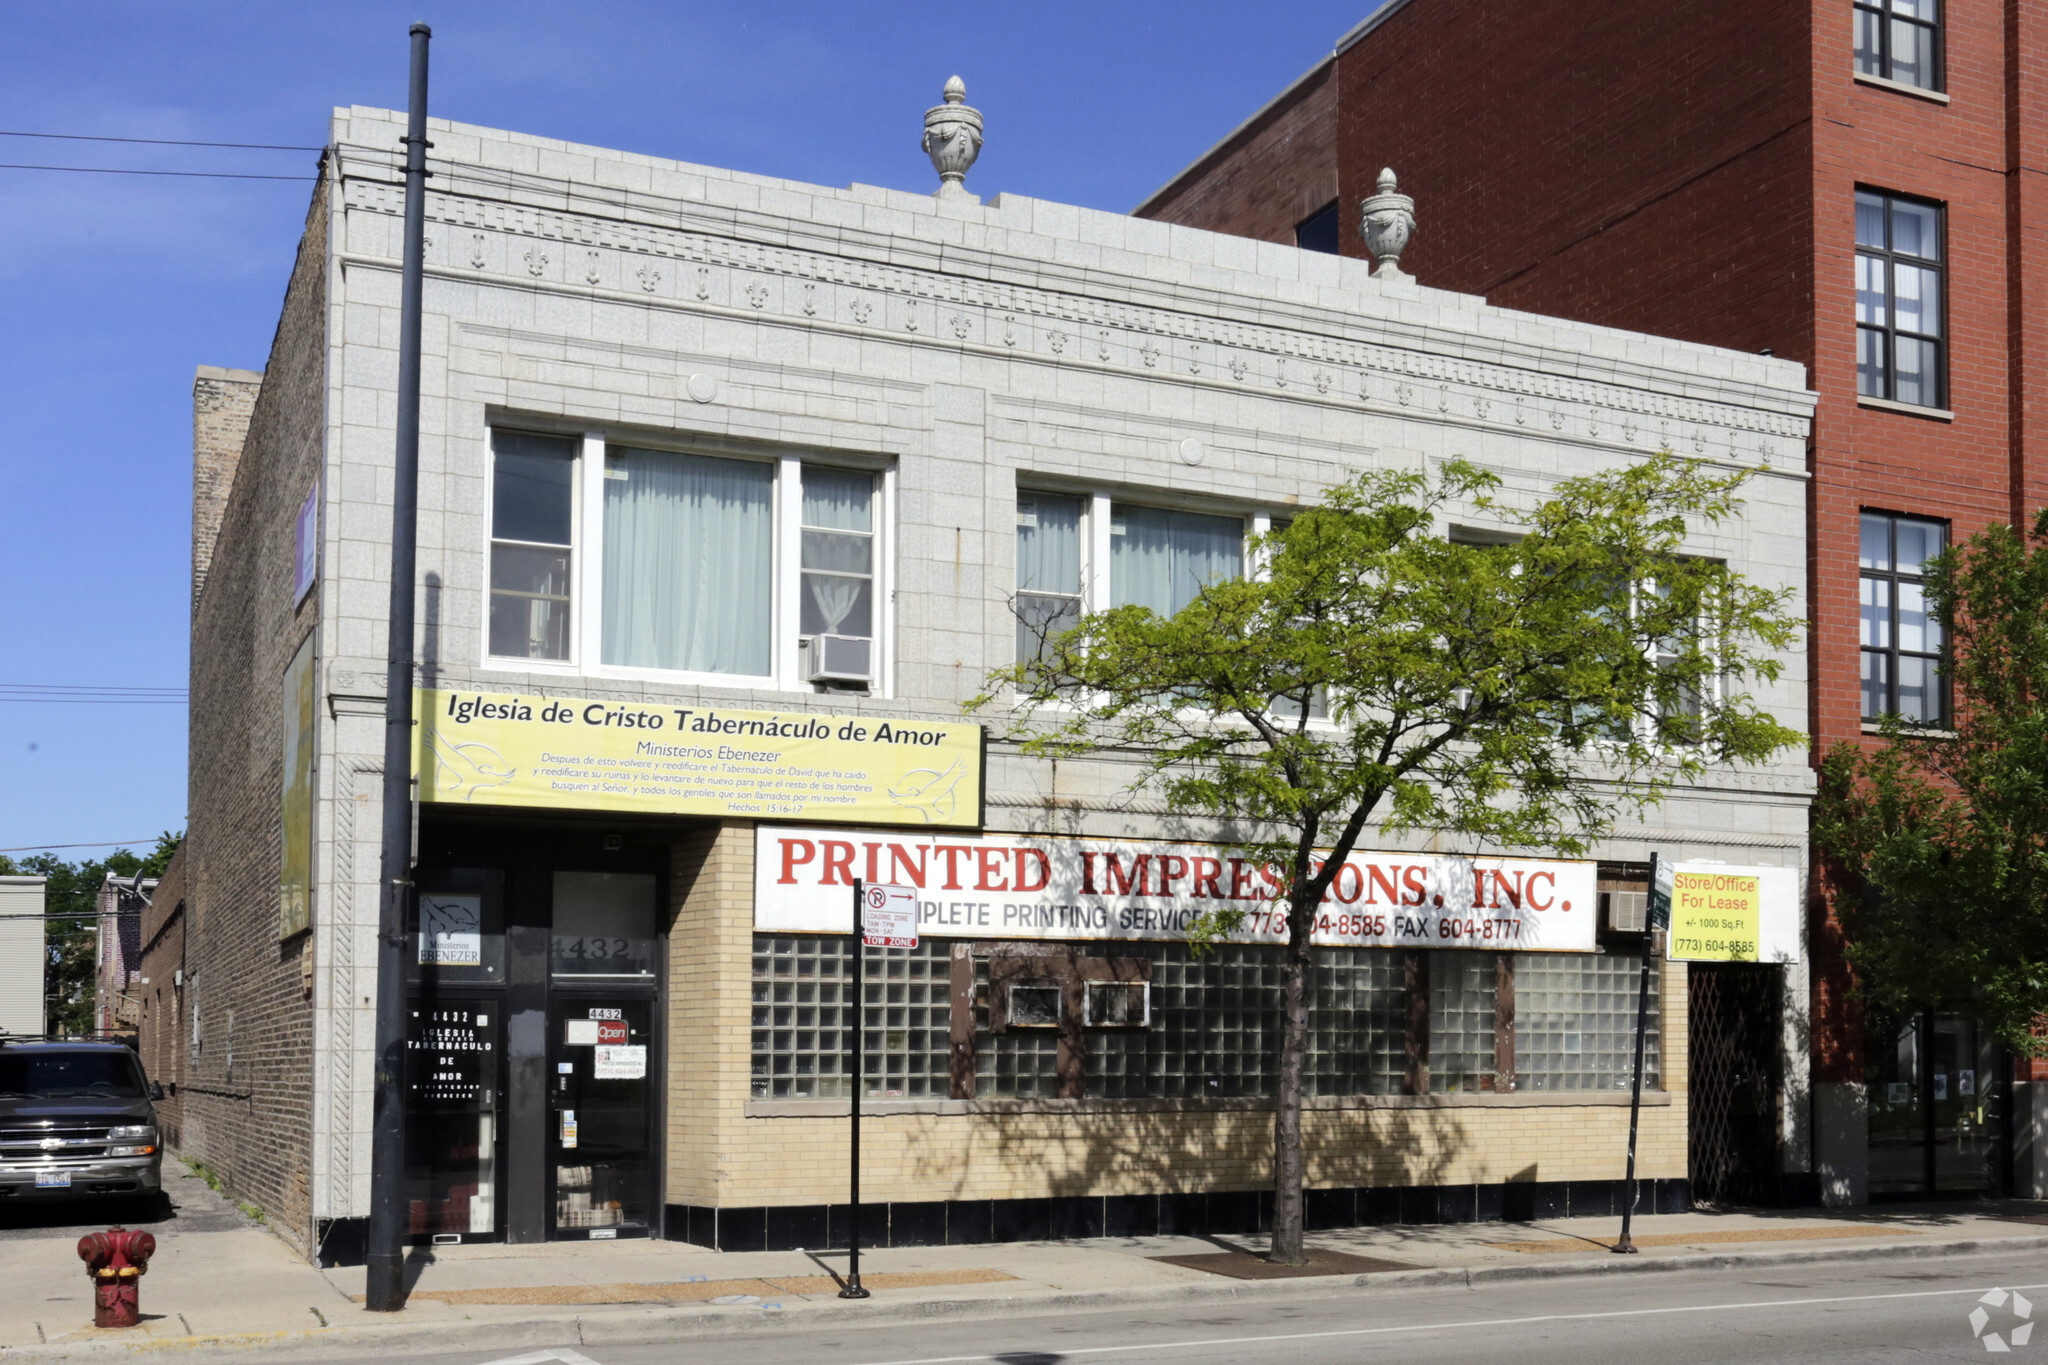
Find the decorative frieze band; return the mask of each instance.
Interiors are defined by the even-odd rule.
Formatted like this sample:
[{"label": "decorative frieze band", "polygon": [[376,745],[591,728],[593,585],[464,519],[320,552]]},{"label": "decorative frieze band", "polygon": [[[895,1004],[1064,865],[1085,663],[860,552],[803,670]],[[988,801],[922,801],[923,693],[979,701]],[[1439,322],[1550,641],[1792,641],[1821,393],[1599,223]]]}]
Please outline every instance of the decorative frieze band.
[{"label": "decorative frieze band", "polygon": [[[1281,327],[1207,318],[1184,312],[698,233],[429,191],[429,266],[573,287],[593,287],[730,310],[820,321],[934,341],[1253,387],[1310,399],[1349,400],[1469,423],[1649,449],[1667,445],[1681,453],[1790,467],[1802,464],[1806,420],[1800,416]],[[402,187],[352,177],[343,181],[347,207],[393,217],[402,214]]]}]

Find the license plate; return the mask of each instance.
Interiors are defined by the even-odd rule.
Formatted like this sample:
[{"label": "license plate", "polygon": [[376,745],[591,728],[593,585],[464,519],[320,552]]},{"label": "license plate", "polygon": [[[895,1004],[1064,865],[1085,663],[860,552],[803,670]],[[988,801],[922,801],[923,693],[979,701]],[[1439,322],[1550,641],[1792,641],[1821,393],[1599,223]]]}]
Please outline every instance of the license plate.
[{"label": "license plate", "polygon": [[36,1188],[69,1188],[72,1183],[72,1177],[70,1172],[38,1172],[36,1178]]}]

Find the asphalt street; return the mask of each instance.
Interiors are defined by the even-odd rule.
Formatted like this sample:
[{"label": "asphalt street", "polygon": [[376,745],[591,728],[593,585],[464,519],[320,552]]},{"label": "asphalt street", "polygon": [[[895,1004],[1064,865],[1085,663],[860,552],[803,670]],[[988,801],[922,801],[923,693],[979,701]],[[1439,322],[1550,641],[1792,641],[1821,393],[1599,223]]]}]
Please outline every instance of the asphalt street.
[{"label": "asphalt street", "polygon": [[[638,1345],[404,1356],[405,1360],[446,1365],[767,1365],[1064,1365],[1286,1361],[1293,1365],[1512,1361],[1519,1365],[1621,1365],[1738,1362],[1902,1362],[2048,1359],[2048,1329],[2037,1342],[2029,1325],[2048,1316],[2048,1258],[2036,1254],[1803,1265],[1771,1271],[1707,1270],[1544,1279],[1452,1289],[1362,1288],[1345,1294],[1162,1311],[1037,1314],[999,1321],[887,1323],[871,1329],[766,1332],[737,1338]],[[361,1365],[397,1365],[389,1353],[361,1359]]]}]

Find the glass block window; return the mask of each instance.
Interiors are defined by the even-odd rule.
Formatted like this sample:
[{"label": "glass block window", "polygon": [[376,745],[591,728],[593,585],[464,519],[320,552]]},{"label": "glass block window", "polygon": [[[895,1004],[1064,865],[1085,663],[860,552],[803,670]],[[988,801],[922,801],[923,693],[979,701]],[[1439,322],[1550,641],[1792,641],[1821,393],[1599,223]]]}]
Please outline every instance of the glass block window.
[{"label": "glass block window", "polygon": [[[1118,946],[1117,955],[1152,959],[1152,1028],[1141,1032],[1087,1032],[1086,1094],[1095,1098],[1170,1098],[1260,1096],[1271,1094],[1277,1078],[1284,957],[1279,949],[1231,944],[1200,956],[1181,943]],[[1305,1079],[1305,1093],[1323,1095],[1400,1093],[1405,1057],[1405,983],[1399,955],[1387,950],[1326,949],[1318,951],[1310,982],[1310,1046]]]},{"label": "glass block window", "polygon": [[1941,88],[1940,43],[1941,39],[1940,0],[1856,0],[1853,7],[1855,34],[1855,70],[1861,74],[1937,92]]},{"label": "glass block window", "polygon": [[1088,1094],[1111,1098],[1155,1098],[1225,1097],[1270,1094],[1277,1074],[1282,958],[1278,950],[1233,944],[1199,956],[1184,944],[1131,945],[1130,955],[1153,959],[1153,1029],[1142,1033],[1089,1034]]},{"label": "glass block window", "polygon": [[[1517,1085],[1523,1091],[1627,1090],[1632,1082],[1634,1034],[1642,958],[1632,954],[1532,954],[1515,955],[1515,1022]],[[1653,963],[1645,1051],[1645,1088],[1660,1088],[1660,970]]]},{"label": "glass block window", "polygon": [[990,1032],[990,970],[987,958],[975,958],[976,1064],[976,1096],[980,1098],[1058,1097],[1060,1088],[1057,1067],[1060,1030],[1031,1027],[1011,1030],[1001,1034]]},{"label": "glass block window", "polygon": [[1498,962],[1496,954],[1465,951],[1432,951],[1429,971],[1430,1089],[1432,1093],[1474,1092],[1493,1089]]},{"label": "glass block window", "polygon": [[1856,269],[1856,318],[1858,329],[1858,394],[1931,408],[1946,407],[1943,283],[1943,210],[1938,206],[1859,189],[1855,196]]},{"label": "glass block window", "polygon": [[[850,940],[841,936],[756,936],[753,953],[751,1094],[758,1098],[845,1098],[848,1048],[846,1009],[851,979]],[[944,1098],[950,1093],[950,943],[927,938],[916,951],[869,949],[863,965],[867,1097]]]},{"label": "glass block window", "polygon": [[1388,949],[1320,949],[1315,958],[1311,989],[1310,1042],[1305,1089],[1311,1095],[1399,1094],[1403,1088],[1406,1066],[1407,993],[1404,955]]},{"label": "glass block window", "polygon": [[1948,720],[1948,689],[1942,664],[1942,624],[1929,608],[1925,585],[1926,563],[1946,549],[1947,528],[1943,523],[1866,511],[1860,517],[1859,578],[1859,619],[1861,714],[1866,721],[1894,713],[1907,722],[1939,726]]}]

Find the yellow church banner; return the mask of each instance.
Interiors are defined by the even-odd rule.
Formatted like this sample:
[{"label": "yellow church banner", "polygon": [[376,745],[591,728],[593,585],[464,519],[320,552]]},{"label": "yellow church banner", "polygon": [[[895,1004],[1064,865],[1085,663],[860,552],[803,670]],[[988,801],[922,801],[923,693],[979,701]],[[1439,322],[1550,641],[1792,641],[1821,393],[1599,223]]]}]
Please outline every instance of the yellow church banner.
[{"label": "yellow church banner", "polygon": [[415,692],[416,737],[414,769],[422,802],[940,827],[977,828],[982,822],[985,752],[980,725],[794,711],[762,712],[716,707],[423,688]]}]

